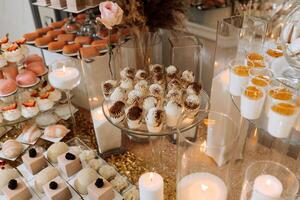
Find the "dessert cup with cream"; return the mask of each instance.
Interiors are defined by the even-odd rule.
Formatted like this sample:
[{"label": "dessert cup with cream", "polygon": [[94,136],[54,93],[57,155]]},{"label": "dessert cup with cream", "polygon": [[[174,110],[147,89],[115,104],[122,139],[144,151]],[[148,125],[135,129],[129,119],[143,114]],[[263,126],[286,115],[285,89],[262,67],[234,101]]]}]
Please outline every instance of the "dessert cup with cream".
[{"label": "dessert cup with cream", "polygon": [[114,103],[113,104],[109,109],[110,119],[111,119],[113,123],[117,123],[122,122],[125,117],[125,105],[122,101],[118,101]]},{"label": "dessert cup with cream", "polygon": [[241,114],[244,118],[252,120],[258,119],[260,116],[263,109],[265,98],[265,94],[263,90],[255,86],[250,85],[243,88],[241,98]]},{"label": "dessert cup with cream", "polygon": [[293,127],[297,119],[297,117],[299,113],[299,109],[295,103],[286,103],[288,102],[282,103],[276,103],[271,105],[271,108],[269,112],[268,131],[271,135],[277,138],[288,138]]},{"label": "dessert cup with cream", "polygon": [[249,85],[253,85],[262,89],[265,91],[267,91],[270,86],[271,82],[272,84],[273,75],[272,71],[266,68],[262,69],[255,68],[251,68],[249,72],[250,74],[250,76]]},{"label": "dessert cup with cream", "polygon": [[244,60],[240,59],[234,59],[229,63],[230,71],[230,77],[229,90],[231,94],[232,95],[236,96],[240,96],[242,91],[242,88],[248,84],[249,80],[249,73],[250,67],[247,65],[246,65]]},{"label": "dessert cup with cream", "polygon": [[247,55],[247,65],[253,67],[257,68],[262,69],[267,67],[267,62],[266,64],[265,59],[263,55],[259,53],[255,52],[249,52]]},{"label": "dessert cup with cream", "polygon": [[147,125],[148,131],[152,133],[158,133],[162,130],[164,119],[165,119],[165,115],[164,111],[158,108],[154,107],[149,110],[145,120]]},{"label": "dessert cup with cream", "polygon": [[141,125],[142,116],[143,112],[142,108],[141,108],[138,106],[135,105],[130,107],[126,110],[126,116],[128,127],[131,129],[136,129],[140,127]]},{"label": "dessert cup with cream", "polygon": [[177,102],[173,101],[169,101],[164,108],[166,115],[166,123],[168,127],[176,127],[179,119],[180,119],[182,112],[182,106]]}]

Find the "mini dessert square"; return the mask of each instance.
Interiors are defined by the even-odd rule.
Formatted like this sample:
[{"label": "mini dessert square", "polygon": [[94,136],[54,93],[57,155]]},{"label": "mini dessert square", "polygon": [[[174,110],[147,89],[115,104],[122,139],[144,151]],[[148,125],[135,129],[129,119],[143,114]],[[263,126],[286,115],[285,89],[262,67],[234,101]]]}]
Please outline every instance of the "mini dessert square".
[{"label": "mini dessert square", "polygon": [[58,157],[58,165],[61,170],[69,177],[73,175],[82,169],[82,165],[80,160],[78,156],[75,155],[70,152],[66,152],[68,153],[62,154],[62,155]]},{"label": "mini dessert square", "polygon": [[27,153],[22,156],[22,160],[27,169],[34,175],[41,171],[43,169],[47,167],[47,162],[42,152],[37,152],[36,149],[32,148],[27,152]]},{"label": "mini dessert square", "polygon": [[8,185],[3,188],[2,191],[5,196],[7,200],[28,200],[32,198],[32,195],[30,191],[26,185],[22,180],[18,178],[19,179],[11,179],[8,184]]},{"label": "mini dessert square", "polygon": [[101,178],[99,178],[95,180],[97,181],[93,181],[87,188],[88,192],[88,198],[91,200],[112,200],[114,197],[114,193],[112,187],[112,185],[107,181]]},{"label": "mini dessert square", "polygon": [[72,195],[67,185],[63,179],[62,178],[58,176],[49,182],[44,185],[43,188],[44,192],[48,199],[53,200],[68,200],[72,198]]}]

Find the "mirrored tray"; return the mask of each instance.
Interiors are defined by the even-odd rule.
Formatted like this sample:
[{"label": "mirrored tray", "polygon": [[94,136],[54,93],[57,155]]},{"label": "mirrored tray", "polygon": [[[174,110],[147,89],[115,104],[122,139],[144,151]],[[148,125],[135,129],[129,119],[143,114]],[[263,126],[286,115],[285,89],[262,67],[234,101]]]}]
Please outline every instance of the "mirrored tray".
[{"label": "mirrored tray", "polygon": [[[161,132],[157,133],[153,133],[148,131],[144,118],[142,121],[142,126],[138,129],[131,129],[127,126],[126,119],[119,123],[113,123],[110,118],[109,109],[112,103],[108,101],[103,101],[102,106],[103,112],[106,118],[111,124],[125,132],[130,135],[144,136],[161,136],[172,135],[177,133],[176,128],[171,128],[169,127],[164,123],[163,127]],[[200,110],[204,110],[209,109],[210,105],[209,101],[209,97],[207,93],[206,92],[202,90],[199,97],[201,100]],[[184,120],[181,127],[180,128],[181,131],[185,131],[191,129],[194,125],[194,119],[198,117],[196,115],[195,118],[191,119],[184,117],[183,116]],[[182,115],[185,115],[184,111]]]}]

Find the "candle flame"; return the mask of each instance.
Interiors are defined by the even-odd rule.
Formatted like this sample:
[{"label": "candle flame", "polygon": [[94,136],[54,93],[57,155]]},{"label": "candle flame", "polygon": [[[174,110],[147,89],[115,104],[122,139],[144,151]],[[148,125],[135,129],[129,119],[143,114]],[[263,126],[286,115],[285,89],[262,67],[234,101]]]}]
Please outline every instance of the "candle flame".
[{"label": "candle flame", "polygon": [[153,173],[151,171],[150,176],[150,181],[152,181],[153,177]]},{"label": "candle flame", "polygon": [[208,190],[208,186],[204,184],[200,184],[201,190],[204,191]]}]

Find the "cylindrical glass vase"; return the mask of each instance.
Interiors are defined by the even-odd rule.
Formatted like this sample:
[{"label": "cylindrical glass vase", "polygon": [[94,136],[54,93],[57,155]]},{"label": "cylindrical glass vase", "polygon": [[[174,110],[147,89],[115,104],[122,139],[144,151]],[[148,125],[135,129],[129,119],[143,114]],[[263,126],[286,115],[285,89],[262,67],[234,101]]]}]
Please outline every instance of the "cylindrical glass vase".
[{"label": "cylindrical glass vase", "polygon": [[299,184],[297,179],[295,175],[285,166],[275,162],[269,161],[258,161],[251,164],[247,169],[245,175],[241,197],[240,200],[294,200],[299,188]]},{"label": "cylindrical glass vase", "polygon": [[197,119],[194,127],[186,131],[178,131],[178,143],[177,172],[177,199],[180,200],[208,200],[223,200],[230,199],[230,174],[231,170],[230,165],[233,155],[237,139],[236,125],[230,117],[224,114],[212,111],[205,111],[203,110]]}]

